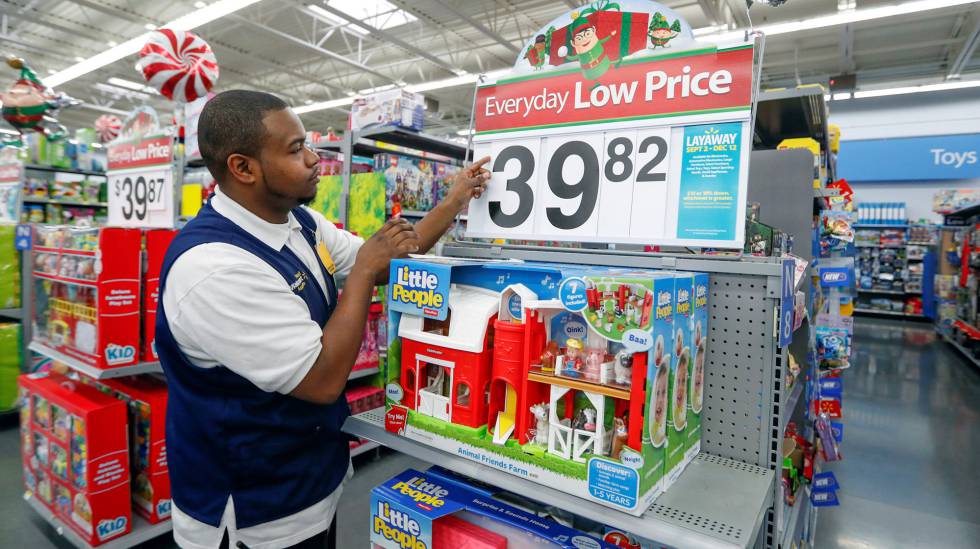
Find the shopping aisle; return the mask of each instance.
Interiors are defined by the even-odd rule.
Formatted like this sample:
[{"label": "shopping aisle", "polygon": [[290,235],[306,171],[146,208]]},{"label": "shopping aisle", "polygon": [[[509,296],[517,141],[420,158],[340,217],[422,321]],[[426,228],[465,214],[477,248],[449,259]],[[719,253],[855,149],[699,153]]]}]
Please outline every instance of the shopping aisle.
[{"label": "shopping aisle", "polygon": [[861,318],[855,321],[852,367],[844,373],[844,460],[833,468],[842,488],[840,495],[842,507],[821,510],[818,521],[817,547],[870,548],[941,547],[945,549],[980,547],[980,478],[977,468],[980,451],[980,372],[966,364],[954,350],[935,336],[931,324]]}]

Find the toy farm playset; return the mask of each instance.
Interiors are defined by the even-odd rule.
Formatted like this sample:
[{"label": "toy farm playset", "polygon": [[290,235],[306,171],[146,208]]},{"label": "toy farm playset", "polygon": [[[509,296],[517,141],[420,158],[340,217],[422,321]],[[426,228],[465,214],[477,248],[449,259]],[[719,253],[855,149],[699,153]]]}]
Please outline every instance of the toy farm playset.
[{"label": "toy farm playset", "polygon": [[17,379],[23,403],[20,420],[25,489],[90,545],[95,546],[129,532],[132,526],[130,498],[130,471],[127,447],[127,421],[126,406],[120,401],[90,386],[52,372],[24,374]]},{"label": "toy farm playset", "polygon": [[139,361],[140,319],[141,233],[139,229],[108,228],[79,228],[59,226],[35,226],[33,247],[34,339],[56,351],[88,365],[103,369],[132,365]]},{"label": "toy farm playset", "polygon": [[[707,334],[706,317],[697,329],[691,302],[683,315],[676,308],[679,287],[689,301],[694,292],[694,274],[552,264],[458,260],[428,256],[392,261],[389,285],[389,340],[386,378],[386,429],[463,457],[634,514],[641,514],[690,460],[685,460],[693,436],[687,414],[692,386],[700,392],[701,382],[693,383],[695,356],[689,346],[695,339],[703,351],[704,339],[691,331]],[[681,457],[668,468],[668,455]]]}]

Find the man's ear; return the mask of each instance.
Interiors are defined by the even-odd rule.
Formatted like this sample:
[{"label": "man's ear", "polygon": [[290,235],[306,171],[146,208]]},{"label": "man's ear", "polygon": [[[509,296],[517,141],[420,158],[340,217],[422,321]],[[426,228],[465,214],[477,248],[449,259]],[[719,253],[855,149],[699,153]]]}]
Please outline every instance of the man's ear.
[{"label": "man's ear", "polygon": [[226,165],[230,176],[240,182],[246,184],[254,184],[261,175],[258,161],[251,157],[237,153],[233,153],[228,157]]}]

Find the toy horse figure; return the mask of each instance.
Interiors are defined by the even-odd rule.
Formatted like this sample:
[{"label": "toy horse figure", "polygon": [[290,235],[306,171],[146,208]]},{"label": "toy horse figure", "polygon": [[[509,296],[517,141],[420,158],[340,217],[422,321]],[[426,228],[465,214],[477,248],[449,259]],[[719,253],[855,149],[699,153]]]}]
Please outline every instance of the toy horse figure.
[{"label": "toy horse figure", "polygon": [[621,349],[615,356],[614,367],[615,383],[621,385],[629,387],[631,383],[633,358],[633,354]]},{"label": "toy horse figure", "polygon": [[58,140],[67,133],[66,128],[53,117],[62,107],[78,105],[78,101],[62,93],[56,93],[44,85],[33,70],[20,58],[10,56],[5,60],[9,66],[20,71],[19,78],[4,92],[0,94],[0,102],[2,102],[2,118],[19,131],[34,130],[42,133],[50,140]]},{"label": "toy horse figure", "polygon": [[539,403],[530,407],[530,411],[535,418],[536,424],[534,434],[534,443],[547,446],[549,435],[549,405],[545,403]]},{"label": "toy horse figure", "polygon": [[623,448],[625,447],[628,439],[628,432],[624,418],[615,417],[614,420],[614,433],[612,441],[612,446],[610,456],[614,459],[620,459]]}]

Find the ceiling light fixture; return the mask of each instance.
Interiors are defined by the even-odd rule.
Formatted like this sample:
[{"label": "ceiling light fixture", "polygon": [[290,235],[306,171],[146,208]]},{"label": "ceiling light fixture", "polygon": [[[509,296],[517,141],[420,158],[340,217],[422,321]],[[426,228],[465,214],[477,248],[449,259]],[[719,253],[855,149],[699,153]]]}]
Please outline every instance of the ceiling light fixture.
[{"label": "ceiling light fixture", "polygon": [[201,9],[207,6],[208,5],[204,2],[202,1],[198,1],[194,3],[194,7],[198,9]]},{"label": "ceiling light fixture", "polygon": [[[144,33],[63,70],[45,79],[45,84],[52,87],[56,87],[138,52],[146,42],[149,33]],[[162,27],[184,30],[191,30],[257,3],[262,0],[220,0],[203,8],[196,10],[163,25]]]},{"label": "ceiling light fixture", "polygon": [[[481,75],[475,74],[468,74],[462,76],[447,78],[447,79],[404,86],[404,90],[417,93],[471,84],[475,84]],[[352,104],[354,97],[341,98],[293,108],[295,114],[303,114],[331,108],[343,107]],[[493,81],[509,73],[511,69],[501,69],[486,73],[486,81]],[[362,95],[371,90],[361,90]],[[390,89],[393,85],[380,87]]]},{"label": "ceiling light fixture", "polygon": [[110,47],[115,47],[119,44],[116,41],[112,40],[111,40],[107,42],[107,45]]},{"label": "ceiling light fixture", "polygon": [[[757,26],[755,30],[763,32],[769,36],[816,29],[877,19],[969,4],[973,4],[977,0],[916,0],[893,5],[836,12],[829,15],[814,17],[809,19]],[[747,28],[728,32],[710,32],[710,27],[693,30],[696,37],[710,38],[714,42],[724,42],[742,39]]]},{"label": "ceiling light fixture", "polygon": [[343,29],[351,32],[361,37],[365,37],[369,34],[368,31],[353,23],[328,11],[320,6],[315,4],[308,4],[308,9],[321,17]]},{"label": "ceiling light fixture", "polygon": [[150,23],[146,23],[143,27],[149,31],[153,31],[157,29],[158,27],[154,24]]},{"label": "ceiling light fixture", "polygon": [[947,82],[932,84],[925,84],[914,86],[909,86],[870,90],[855,91],[853,95],[853,99],[860,99],[917,93],[919,93],[980,87],[980,80],[967,80],[969,81]]},{"label": "ceiling light fixture", "polygon": [[158,94],[157,90],[144,84],[116,77],[111,77],[106,81],[112,85],[137,91],[154,94]]}]

